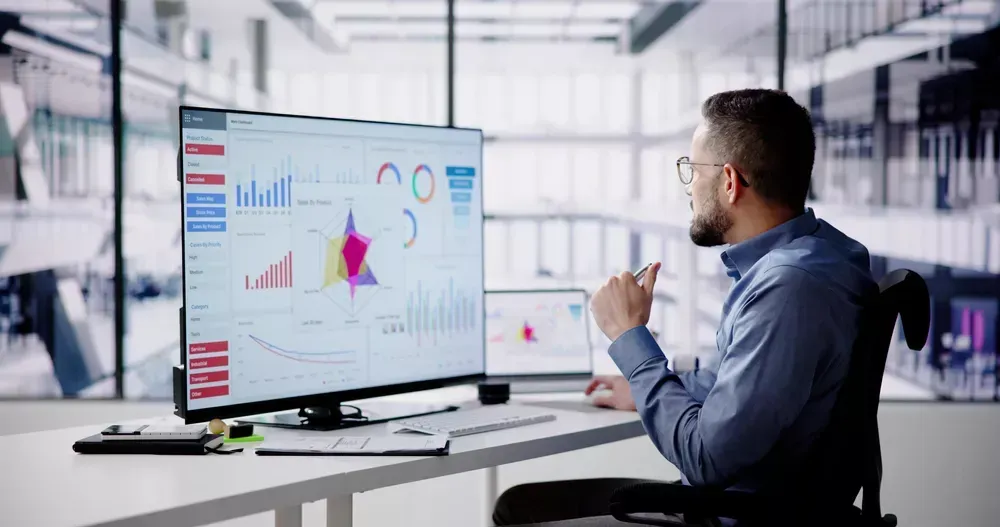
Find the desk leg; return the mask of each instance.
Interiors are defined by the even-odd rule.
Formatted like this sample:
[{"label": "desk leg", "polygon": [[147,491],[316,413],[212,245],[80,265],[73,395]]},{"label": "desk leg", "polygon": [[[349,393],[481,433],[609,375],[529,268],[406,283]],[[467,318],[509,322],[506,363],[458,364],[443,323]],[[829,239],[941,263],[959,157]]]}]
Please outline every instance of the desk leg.
[{"label": "desk leg", "polygon": [[332,497],[326,500],[326,527],[352,527],[353,523],[353,496],[349,494],[345,495]]},{"label": "desk leg", "polygon": [[485,514],[487,526],[493,526],[493,512],[498,496],[498,468],[495,466],[485,468]]},{"label": "desk leg", "polygon": [[295,505],[293,506],[285,507],[275,510],[275,527],[302,527],[302,505]]}]

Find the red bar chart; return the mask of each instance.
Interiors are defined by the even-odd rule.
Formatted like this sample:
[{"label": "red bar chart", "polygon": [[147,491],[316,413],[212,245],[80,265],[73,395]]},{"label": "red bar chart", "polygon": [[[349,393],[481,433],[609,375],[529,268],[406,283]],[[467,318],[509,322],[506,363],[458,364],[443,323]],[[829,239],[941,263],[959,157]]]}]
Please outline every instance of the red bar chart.
[{"label": "red bar chart", "polygon": [[244,286],[245,290],[286,289],[291,288],[293,284],[292,263],[292,252],[290,251],[276,263],[269,264],[265,270],[260,274],[256,276],[245,275]]}]

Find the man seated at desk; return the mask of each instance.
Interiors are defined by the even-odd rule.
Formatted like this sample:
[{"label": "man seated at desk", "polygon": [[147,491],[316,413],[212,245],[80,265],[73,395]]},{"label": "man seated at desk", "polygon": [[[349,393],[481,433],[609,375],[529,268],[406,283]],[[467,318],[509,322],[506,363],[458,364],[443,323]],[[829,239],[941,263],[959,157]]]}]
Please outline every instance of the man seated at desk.
[{"label": "man seated at desk", "polygon": [[[684,484],[722,486],[758,492],[781,492],[796,485],[795,467],[803,461],[828,421],[840,386],[845,380],[865,296],[875,290],[867,248],[819,219],[805,206],[815,156],[815,137],[808,111],[783,92],[757,89],[719,93],[707,99],[702,108],[703,120],[694,133],[689,156],[677,160],[678,175],[692,198],[691,240],[700,247],[728,245],[721,258],[733,282],[725,300],[716,339],[719,356],[716,371],[675,373],[647,328],[659,263],[651,268],[640,285],[629,272],[611,278],[592,298],[591,310],[600,329],[613,341],[609,353],[624,377],[595,378],[587,393],[604,386],[612,394],[594,402],[619,409],[638,411],[647,433],[659,451],[680,470]],[[512,488],[498,500],[493,517],[498,526],[552,522],[545,525],[625,525],[608,516],[608,498],[619,487],[634,482],[617,478],[529,484]]]}]

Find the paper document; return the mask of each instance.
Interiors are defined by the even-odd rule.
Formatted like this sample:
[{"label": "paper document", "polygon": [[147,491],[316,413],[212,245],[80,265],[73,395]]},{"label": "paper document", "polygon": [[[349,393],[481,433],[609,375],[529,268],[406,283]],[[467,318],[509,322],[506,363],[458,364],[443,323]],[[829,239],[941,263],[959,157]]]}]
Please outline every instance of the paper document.
[{"label": "paper document", "polygon": [[401,437],[397,436],[376,437],[354,436],[313,436],[287,439],[267,440],[255,450],[257,454],[265,454],[350,455],[377,455],[384,454],[407,455],[439,455],[447,452],[448,438],[439,436]]}]

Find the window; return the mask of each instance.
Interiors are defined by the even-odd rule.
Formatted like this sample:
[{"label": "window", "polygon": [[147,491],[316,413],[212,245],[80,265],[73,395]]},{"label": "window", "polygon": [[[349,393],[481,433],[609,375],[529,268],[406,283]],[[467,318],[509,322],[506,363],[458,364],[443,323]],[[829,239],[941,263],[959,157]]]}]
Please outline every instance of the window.
[{"label": "window", "polygon": [[573,101],[573,107],[578,129],[581,133],[592,133],[602,131],[601,115],[604,104],[604,99],[601,94],[600,77],[595,74],[586,73],[577,75],[574,80]]},{"label": "window", "polygon": [[569,224],[564,221],[548,221],[542,224],[542,230],[541,261],[542,269],[557,277],[566,277],[569,269],[569,235],[570,231]]}]

